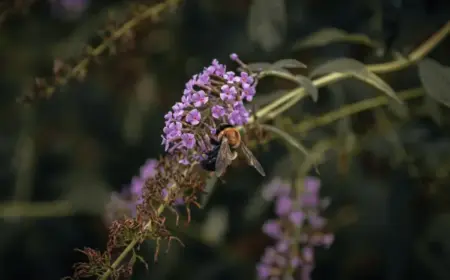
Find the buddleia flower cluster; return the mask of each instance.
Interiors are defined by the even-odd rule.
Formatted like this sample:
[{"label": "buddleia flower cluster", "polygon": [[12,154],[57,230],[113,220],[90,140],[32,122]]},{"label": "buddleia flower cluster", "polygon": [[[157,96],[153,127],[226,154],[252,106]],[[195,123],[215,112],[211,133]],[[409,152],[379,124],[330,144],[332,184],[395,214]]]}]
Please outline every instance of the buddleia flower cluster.
[{"label": "buddleia flower cluster", "polygon": [[[180,102],[175,103],[170,112],[165,115],[165,125],[162,137],[166,155],[157,161],[150,160],[141,168],[139,176],[133,178],[130,186],[120,193],[113,193],[108,208],[109,239],[105,253],[87,248],[81,251],[88,256],[89,262],[76,264],[73,279],[103,275],[105,273],[117,279],[122,275],[130,275],[135,261],[139,259],[136,249],[132,251],[133,256],[127,256],[130,261],[113,267],[114,261],[121,260],[120,254],[130,252],[124,249],[131,245],[137,248],[146,240],[152,240],[156,243],[155,260],[158,256],[160,241],[167,241],[170,247],[171,240],[179,240],[171,234],[166,225],[165,208],[175,214],[178,224],[180,205],[185,209],[188,224],[190,220],[190,205],[199,207],[198,194],[204,192],[206,178],[194,170],[193,166],[212,148],[210,141],[220,124],[225,123],[237,126],[247,124],[250,114],[244,106],[244,102],[250,102],[255,95],[257,82],[255,74],[242,71],[238,73],[227,70],[225,66],[214,59],[210,66],[204,68],[202,72],[195,75],[187,82]],[[235,54],[231,54],[231,59],[239,63],[241,67],[245,66]]]},{"label": "buddleia flower cluster", "polygon": [[263,232],[275,240],[275,245],[267,248],[257,266],[257,270],[259,279],[297,279],[308,280],[314,267],[314,246],[324,246],[329,247],[332,243],[334,239],[333,234],[323,232],[326,224],[326,219],[320,216],[320,210],[327,206],[329,200],[320,200],[319,196],[320,184],[320,180],[313,177],[308,177],[304,179],[303,187],[301,191],[296,190],[291,184],[284,182],[280,179],[275,179],[264,188],[263,195],[264,199],[275,202],[275,212],[279,218],[266,221],[262,228]]},{"label": "buddleia flower cluster", "polygon": [[125,187],[120,193],[114,191],[111,195],[110,200],[106,206],[106,211],[105,211],[107,223],[110,223],[115,220],[125,217],[136,217],[136,209],[138,204],[142,203],[143,199],[142,197],[143,193],[143,189],[146,181],[156,175],[157,171],[158,160],[154,159],[148,159],[141,167],[138,175],[133,177],[129,186]]},{"label": "buddleia flower cluster", "polygon": [[[257,81],[254,74],[243,71],[237,73],[229,70],[215,58],[209,66],[204,68],[202,72],[195,75],[186,83],[183,95],[180,102],[177,102],[165,116],[165,126],[163,130],[162,141],[166,151],[172,154],[181,154],[180,163],[187,165],[201,159],[203,154],[211,148],[209,138],[214,135],[218,124],[226,123],[236,126],[247,124],[249,117],[249,111],[245,108],[244,102],[251,102],[255,94]],[[231,54],[231,59],[244,66],[236,54]]]}]

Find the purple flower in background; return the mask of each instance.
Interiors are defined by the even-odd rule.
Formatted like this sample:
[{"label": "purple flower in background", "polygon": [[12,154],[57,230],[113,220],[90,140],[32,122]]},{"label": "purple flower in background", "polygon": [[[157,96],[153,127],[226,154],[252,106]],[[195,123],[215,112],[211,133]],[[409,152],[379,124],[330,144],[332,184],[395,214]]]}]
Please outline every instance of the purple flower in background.
[{"label": "purple flower in background", "polygon": [[141,178],[143,177],[138,177],[136,176],[132,178],[130,186],[131,191],[132,195],[135,195],[140,196],[142,193],[143,188],[145,184],[145,179]]},{"label": "purple flower in background", "polygon": [[289,214],[292,209],[292,201],[289,197],[285,196],[279,196],[275,203],[275,211],[278,216],[284,216],[288,214]]},{"label": "purple flower in background", "polygon": [[302,211],[294,211],[296,212],[291,212],[289,215],[289,221],[294,225],[297,227],[299,227],[303,224],[305,215]]},{"label": "purple flower in background", "polygon": [[258,264],[257,267],[258,275],[259,279],[268,279],[271,275],[271,270],[272,270],[271,266],[264,264]]},{"label": "purple flower in background", "polygon": [[154,159],[150,159],[145,162],[145,163],[140,169],[140,177],[143,178],[147,179],[156,175],[157,171],[157,169],[158,161]]},{"label": "purple flower in background", "polygon": [[63,19],[70,20],[76,19],[80,17],[87,9],[89,7],[90,1],[88,0],[48,0],[51,4],[52,12],[57,16]]},{"label": "purple flower in background", "polygon": [[[211,148],[209,141],[205,141],[205,136],[212,137],[215,130],[219,124],[226,120],[232,125],[243,125],[247,123],[249,118],[249,113],[244,105],[243,101],[251,101],[256,91],[256,82],[254,74],[250,74],[246,72],[239,72],[227,71],[225,65],[220,64],[218,60],[214,59],[211,64],[203,69],[203,71],[193,76],[185,85],[181,101],[172,106],[172,110],[164,116],[165,122],[162,138],[162,144],[169,153],[181,156],[180,160],[185,164],[194,163]],[[229,56],[235,61],[242,65],[242,63],[236,54]]]},{"label": "purple flower in background", "polygon": [[[325,246],[327,249],[332,243],[335,237],[331,234],[322,232],[327,220],[319,215],[321,205],[325,204],[319,199],[320,184],[320,180],[313,177],[307,177],[304,181],[303,188],[297,190],[290,185],[277,178],[263,188],[262,194],[264,199],[269,201],[274,200],[275,204],[275,209],[278,219],[266,221],[262,227],[262,231],[270,237],[276,240],[274,247],[267,247],[261,261],[257,266],[257,272],[259,279],[279,279],[283,277],[293,278],[292,273],[299,269],[301,270],[301,280],[308,280],[314,267],[314,246]],[[310,226],[313,232],[308,231],[308,233],[302,232],[302,227],[306,224]]]},{"label": "purple flower in background", "polygon": [[146,180],[153,177],[157,174],[158,170],[158,161],[154,159],[148,159],[145,163],[140,169],[139,176],[134,176],[131,181],[130,185],[128,186],[120,193],[113,192],[109,201],[106,206],[106,219],[108,223],[109,223],[118,218],[127,217],[134,217],[136,214],[136,206],[142,203],[143,188],[144,188]]},{"label": "purple flower in background", "polygon": [[263,198],[268,201],[272,201],[275,197],[285,195],[289,196],[291,191],[291,186],[288,184],[284,183],[281,179],[277,178],[274,178],[270,183],[263,187],[262,194]]},{"label": "purple flower in background", "polygon": [[279,225],[278,221],[272,220],[268,220],[263,226],[263,232],[267,234],[269,236],[273,238],[277,238],[281,237],[282,232],[281,230],[280,223]]}]

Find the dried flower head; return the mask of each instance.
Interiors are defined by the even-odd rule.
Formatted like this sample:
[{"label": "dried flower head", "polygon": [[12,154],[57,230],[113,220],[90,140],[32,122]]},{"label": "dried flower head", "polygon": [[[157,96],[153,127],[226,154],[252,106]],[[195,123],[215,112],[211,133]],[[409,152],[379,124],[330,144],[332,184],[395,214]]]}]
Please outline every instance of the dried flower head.
[{"label": "dried flower head", "polygon": [[[247,123],[249,118],[249,113],[244,105],[244,101],[251,102],[256,92],[256,86],[257,82],[255,76],[244,71],[237,73],[231,71],[227,71],[226,66],[213,59],[211,66],[205,67],[202,72],[195,75],[186,83],[181,102],[177,102],[165,116],[165,126],[163,130],[162,143],[165,147],[165,150],[172,154],[176,153],[181,154],[180,163],[189,164],[199,160],[203,154],[211,148],[209,139],[214,134],[217,127],[220,123],[228,123],[232,125],[243,125]],[[238,61],[237,55],[232,53],[231,58]]]},{"label": "dried flower head", "polygon": [[146,180],[155,176],[157,172],[157,168],[158,160],[152,159],[148,159],[145,163],[140,169],[140,172],[138,176],[134,176],[131,181],[131,184],[124,189],[120,193],[112,192],[110,199],[106,206],[105,214],[107,223],[110,224],[115,220],[130,217],[136,217],[136,209],[138,204],[142,203],[143,190]]}]

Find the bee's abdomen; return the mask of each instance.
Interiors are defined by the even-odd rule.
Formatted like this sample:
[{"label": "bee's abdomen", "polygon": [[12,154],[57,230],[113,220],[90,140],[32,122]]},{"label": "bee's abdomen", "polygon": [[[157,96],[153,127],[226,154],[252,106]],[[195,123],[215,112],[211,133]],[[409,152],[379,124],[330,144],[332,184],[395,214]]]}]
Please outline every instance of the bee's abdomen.
[{"label": "bee's abdomen", "polygon": [[215,171],[215,160],[206,159],[202,161],[201,160],[200,164],[203,169],[207,171]]},{"label": "bee's abdomen", "polygon": [[215,167],[220,146],[214,146],[211,150],[206,153],[206,159],[200,161],[200,166],[201,164],[202,168],[208,171],[215,171]]}]

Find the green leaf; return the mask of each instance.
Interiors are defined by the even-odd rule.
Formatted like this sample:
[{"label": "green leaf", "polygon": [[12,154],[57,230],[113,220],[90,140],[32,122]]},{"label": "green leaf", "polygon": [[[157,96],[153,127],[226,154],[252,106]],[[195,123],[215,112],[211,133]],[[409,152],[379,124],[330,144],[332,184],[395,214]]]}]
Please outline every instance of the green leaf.
[{"label": "green leaf", "polygon": [[321,65],[314,69],[310,75],[312,77],[323,75],[335,72],[340,73],[345,73],[363,81],[364,82],[373,86],[384,92],[385,94],[394,99],[399,103],[403,103],[396,95],[394,90],[390,86],[374,73],[369,70],[364,64],[356,60],[348,58],[337,58],[339,59],[332,60]]},{"label": "green leaf", "polygon": [[431,59],[425,58],[418,63],[419,76],[424,88],[428,95],[437,101],[449,107],[450,107],[450,69],[442,65],[436,61]]},{"label": "green leaf", "polygon": [[246,68],[251,71],[254,72],[260,72],[264,71],[271,70],[272,64],[267,62],[254,62],[256,63],[251,63],[246,65]]},{"label": "green leaf", "polygon": [[387,105],[387,109],[392,113],[401,119],[407,119],[409,116],[409,110],[405,103],[400,103],[390,99]]},{"label": "green leaf", "polygon": [[307,68],[307,66],[301,62],[295,59],[281,59],[272,64],[272,67],[275,68],[289,68],[287,69],[294,68]]},{"label": "green leaf", "polygon": [[286,132],[274,126],[266,124],[260,124],[261,128],[272,133],[277,134],[277,135],[302,153],[308,156],[308,152],[306,148],[298,141],[292,136]]},{"label": "green leaf", "polygon": [[343,42],[356,43],[376,48],[377,44],[364,34],[350,34],[342,30],[334,28],[325,28],[307,36],[307,37],[296,42],[293,47],[293,50],[299,50],[307,48],[316,47],[321,47],[332,43]]},{"label": "green leaf", "polygon": [[302,86],[305,90],[312,98],[314,102],[317,102],[318,100],[318,90],[317,88],[310,79],[304,76],[300,75],[296,75],[295,77],[298,82],[300,86]]}]

